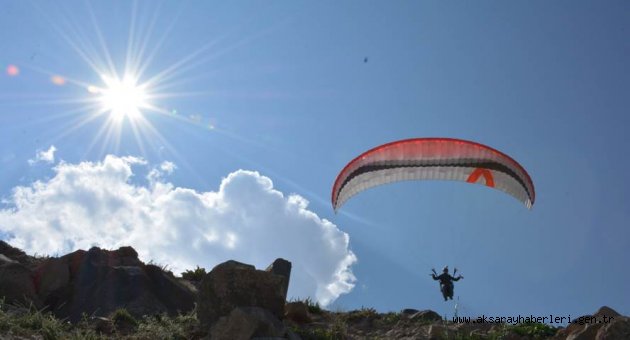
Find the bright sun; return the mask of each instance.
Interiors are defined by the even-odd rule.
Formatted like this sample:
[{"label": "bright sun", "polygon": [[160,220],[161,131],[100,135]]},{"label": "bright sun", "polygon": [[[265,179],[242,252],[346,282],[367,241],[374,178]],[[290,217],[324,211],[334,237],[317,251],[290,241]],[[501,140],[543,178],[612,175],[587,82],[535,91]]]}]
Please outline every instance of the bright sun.
[{"label": "bright sun", "polygon": [[147,99],[147,95],[145,91],[145,86],[137,84],[137,78],[132,75],[125,75],[122,80],[117,77],[102,75],[100,76],[105,84],[105,88],[99,90],[101,95],[100,100],[103,106],[103,110],[110,113],[111,118],[117,121],[127,118],[132,120],[139,117],[142,114],[141,109],[148,107]]}]

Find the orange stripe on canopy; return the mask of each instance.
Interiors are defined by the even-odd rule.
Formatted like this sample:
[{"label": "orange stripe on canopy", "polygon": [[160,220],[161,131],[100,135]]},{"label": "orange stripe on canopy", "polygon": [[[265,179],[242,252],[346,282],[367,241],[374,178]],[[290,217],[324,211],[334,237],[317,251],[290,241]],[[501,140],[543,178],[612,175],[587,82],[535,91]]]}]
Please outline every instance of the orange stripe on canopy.
[{"label": "orange stripe on canopy", "polygon": [[495,187],[494,180],[492,173],[487,169],[483,168],[476,168],[469,176],[467,179],[468,184],[469,183],[476,183],[480,176],[483,175],[485,180],[485,184],[489,187]]}]

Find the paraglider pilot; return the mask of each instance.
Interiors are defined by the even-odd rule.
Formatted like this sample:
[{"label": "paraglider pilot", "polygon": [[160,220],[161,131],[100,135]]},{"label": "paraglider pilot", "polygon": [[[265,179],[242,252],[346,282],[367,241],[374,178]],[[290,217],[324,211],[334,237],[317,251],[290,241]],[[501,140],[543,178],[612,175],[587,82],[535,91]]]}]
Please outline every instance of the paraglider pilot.
[{"label": "paraglider pilot", "polygon": [[[434,280],[440,280],[440,289],[445,301],[450,298],[452,301],[453,297],[454,289],[453,281],[457,281],[464,278],[460,275],[456,277],[451,276],[448,272],[448,266],[444,266],[442,274],[438,275],[434,269],[432,269],[433,274],[430,274]],[[454,276],[457,272],[457,269],[454,270]]]}]

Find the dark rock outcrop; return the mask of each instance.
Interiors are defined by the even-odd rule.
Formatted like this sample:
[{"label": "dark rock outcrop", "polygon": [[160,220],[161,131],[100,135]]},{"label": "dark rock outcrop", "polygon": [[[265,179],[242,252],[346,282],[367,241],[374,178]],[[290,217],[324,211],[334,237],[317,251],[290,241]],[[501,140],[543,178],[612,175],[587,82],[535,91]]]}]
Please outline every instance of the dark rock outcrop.
[{"label": "dark rock outcrop", "polygon": [[202,280],[198,294],[197,316],[202,329],[207,329],[222,317],[230,314],[235,307],[258,307],[268,310],[279,320],[283,317],[286,298],[285,287],[286,277],[265,271],[257,270],[252,266],[235,261],[228,261],[214,267],[210,273],[206,274]]},{"label": "dark rock outcrop", "polygon": [[401,311],[401,316],[405,317],[409,317],[421,311],[411,308],[406,308],[402,310]]},{"label": "dark rock outcrop", "polygon": [[283,276],[285,279],[283,287],[283,293],[285,296],[287,295],[290,278],[291,270],[292,267],[291,262],[281,258],[277,258],[265,271],[278,275]]},{"label": "dark rock outcrop", "polygon": [[[67,317],[74,322],[79,321],[83,312],[89,315],[104,316],[119,308],[125,308],[135,317],[160,313],[166,313],[171,315],[192,310],[195,298],[194,294],[183,285],[179,284],[176,279],[156,266],[143,264],[137,257],[137,253],[130,247],[123,247],[115,251],[109,251],[98,248],[92,248],[86,253],[74,253],[69,256],[62,258],[68,265],[71,276],[71,289],[62,288],[55,291],[55,302],[62,303],[52,311],[58,316]],[[39,282],[44,282],[46,276],[42,276]],[[46,302],[53,303],[49,296]]]},{"label": "dark rock outcrop", "polygon": [[46,306],[57,305],[60,301],[57,300],[63,295],[64,288],[68,287],[70,280],[70,273],[68,264],[63,259],[57,258],[50,258],[38,266],[34,271],[34,280],[38,295]]},{"label": "dark rock outcrop", "polygon": [[625,339],[630,339],[630,317],[617,316],[613,321],[608,324],[606,324],[601,328],[599,330],[596,336],[596,340],[602,340]]},{"label": "dark rock outcrop", "polygon": [[36,307],[42,306],[36,293],[36,289],[34,284],[32,275],[29,269],[21,263],[13,262],[0,265],[0,297],[4,297],[5,302],[15,304],[24,304],[28,305],[32,302]]},{"label": "dark rock outcrop", "polygon": [[18,263],[18,261],[13,260],[10,258],[2,254],[0,254],[0,265],[14,263]]},{"label": "dark rock outcrop", "polygon": [[310,323],[312,320],[308,310],[308,306],[303,302],[297,301],[295,302],[290,302],[285,305],[285,319],[290,320],[298,324]]},{"label": "dark rock outcrop", "polygon": [[0,295],[5,297],[6,302],[33,302],[38,307],[45,307],[59,318],[67,318],[73,322],[79,321],[83,313],[95,316],[105,316],[119,308],[126,308],[133,317],[163,313],[171,315],[190,311],[194,308],[195,292],[182,283],[169,272],[165,272],[155,265],[146,265],[138,259],[138,253],[131,247],[122,247],[114,251],[109,251],[94,247],[87,251],[79,250],[58,258],[47,258],[36,260],[23,252],[0,241],[0,252],[11,261],[5,261],[0,266]]},{"label": "dark rock outcrop", "polygon": [[413,314],[409,317],[411,320],[425,322],[437,322],[442,321],[442,317],[436,312],[431,310],[422,310],[424,311],[420,311]]},{"label": "dark rock outcrop", "polygon": [[575,322],[570,324],[565,328],[558,331],[554,339],[580,340],[583,339],[595,339],[599,340],[610,339],[630,339],[630,318],[621,315],[610,307],[602,306],[595,314],[582,316],[576,319]]},{"label": "dark rock outcrop", "polygon": [[0,240],[0,253],[10,260],[18,262],[23,265],[30,268],[34,264],[39,261],[34,257],[29,256],[23,251],[17,248],[13,247],[4,241]]}]

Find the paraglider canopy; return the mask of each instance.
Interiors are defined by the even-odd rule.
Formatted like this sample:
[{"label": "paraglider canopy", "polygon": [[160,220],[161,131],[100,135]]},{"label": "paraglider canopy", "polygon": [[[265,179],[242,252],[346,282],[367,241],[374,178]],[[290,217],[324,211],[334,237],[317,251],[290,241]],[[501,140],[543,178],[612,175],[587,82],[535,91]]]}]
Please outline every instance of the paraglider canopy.
[{"label": "paraglider canopy", "polygon": [[451,180],[481,184],[503,191],[517,199],[530,210],[535,200],[535,192],[533,183],[529,175],[521,165],[509,156],[495,149],[476,142],[450,138],[416,138],[392,142],[368,150],[351,161],[343,168],[337,177],[332,190],[332,205],[335,212],[351,197],[364,190],[378,185],[405,180]]}]

